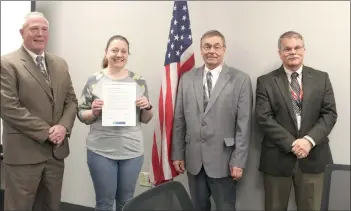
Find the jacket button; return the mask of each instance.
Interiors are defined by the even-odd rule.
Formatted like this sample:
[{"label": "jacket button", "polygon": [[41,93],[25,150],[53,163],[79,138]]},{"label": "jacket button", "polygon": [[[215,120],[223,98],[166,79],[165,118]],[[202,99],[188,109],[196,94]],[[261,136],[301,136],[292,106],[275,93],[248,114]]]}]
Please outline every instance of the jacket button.
[{"label": "jacket button", "polygon": [[206,126],[207,125],[206,122],[202,122],[201,124],[202,126]]}]

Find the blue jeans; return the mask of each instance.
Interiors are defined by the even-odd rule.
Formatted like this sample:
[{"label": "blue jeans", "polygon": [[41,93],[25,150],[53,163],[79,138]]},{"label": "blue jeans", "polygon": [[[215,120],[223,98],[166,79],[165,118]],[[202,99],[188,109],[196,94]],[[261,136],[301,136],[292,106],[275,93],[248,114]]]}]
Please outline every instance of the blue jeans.
[{"label": "blue jeans", "polygon": [[144,157],[143,155],[135,158],[123,160],[114,160],[104,157],[93,152],[87,149],[87,158],[89,170],[91,175],[95,191],[96,199],[96,205],[95,210],[102,210],[111,211],[113,208],[114,201],[116,201],[116,210],[118,211],[122,210],[123,206],[132,199],[135,189],[136,184],[142,165]]}]

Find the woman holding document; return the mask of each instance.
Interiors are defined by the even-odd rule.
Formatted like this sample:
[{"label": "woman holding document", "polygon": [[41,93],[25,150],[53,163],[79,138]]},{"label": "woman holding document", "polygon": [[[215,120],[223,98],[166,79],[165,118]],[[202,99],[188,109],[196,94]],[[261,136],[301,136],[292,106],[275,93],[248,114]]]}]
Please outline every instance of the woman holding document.
[{"label": "woman holding document", "polygon": [[79,101],[77,117],[80,121],[90,126],[90,131],[86,139],[88,165],[94,186],[96,197],[96,210],[112,210],[114,202],[116,200],[116,210],[122,210],[123,206],[133,197],[138,176],[142,167],[144,150],[141,123],[148,123],[153,116],[152,107],[148,99],[148,91],[146,81],[129,70],[125,69],[129,53],[129,42],[124,36],[116,35],[109,39],[105,51],[105,56],[103,60],[103,69],[95,73],[88,78]]}]

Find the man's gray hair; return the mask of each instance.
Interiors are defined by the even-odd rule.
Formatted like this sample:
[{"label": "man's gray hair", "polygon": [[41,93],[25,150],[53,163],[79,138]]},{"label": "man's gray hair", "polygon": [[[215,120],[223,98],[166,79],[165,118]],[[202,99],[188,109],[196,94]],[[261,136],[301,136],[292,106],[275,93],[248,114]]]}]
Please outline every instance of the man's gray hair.
[{"label": "man's gray hair", "polygon": [[43,13],[35,11],[29,13],[24,17],[23,22],[21,28],[22,30],[27,23],[30,18],[35,17],[42,17],[46,20],[48,25],[49,25],[49,21],[47,19],[44,15]]},{"label": "man's gray hair", "polygon": [[200,41],[201,43],[204,38],[217,36],[221,38],[223,42],[224,47],[226,47],[226,42],[225,38],[223,34],[217,30],[212,30],[205,32],[202,36]]},{"label": "man's gray hair", "polygon": [[296,38],[302,40],[304,43],[304,40],[301,34],[297,32],[293,31],[290,31],[283,33],[280,37],[278,41],[278,48],[280,51],[281,49],[282,51],[281,46],[282,39],[287,38]]}]

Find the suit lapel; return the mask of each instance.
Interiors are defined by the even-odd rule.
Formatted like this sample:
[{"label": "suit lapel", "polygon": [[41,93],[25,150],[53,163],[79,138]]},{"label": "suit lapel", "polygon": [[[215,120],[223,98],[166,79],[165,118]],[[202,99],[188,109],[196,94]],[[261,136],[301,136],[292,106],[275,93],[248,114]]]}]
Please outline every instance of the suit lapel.
[{"label": "suit lapel", "polygon": [[53,98],[50,88],[47,84],[44,77],[40,71],[38,66],[35,63],[32,58],[24,48],[25,47],[21,47],[20,56],[24,66],[27,70],[36,80],[41,86],[45,91],[51,99]]},{"label": "suit lapel", "polygon": [[45,59],[46,57],[46,62],[47,70],[51,80],[51,84],[54,102],[57,98],[57,94],[58,84],[56,79],[58,79],[58,77],[56,76],[58,72],[56,71],[54,61],[50,55],[48,54],[46,54]]},{"label": "suit lapel", "polygon": [[[309,100],[311,96],[313,83],[313,78],[311,73],[308,68],[304,67],[303,66],[302,75],[302,88],[303,94],[302,105],[301,124],[302,125],[302,123],[308,109],[307,110],[308,103],[309,105]],[[302,126],[300,127],[302,128]]]},{"label": "suit lapel", "polygon": [[204,113],[203,109],[204,105],[203,107],[203,68],[205,67],[201,67],[196,70],[194,81],[194,89],[198,105],[202,115],[203,111]]},{"label": "suit lapel", "polygon": [[229,80],[231,78],[229,72],[230,74],[229,68],[227,65],[223,65],[222,71],[221,71],[218,79],[213,89],[213,91],[209,100],[209,102],[207,106],[206,111],[204,111],[204,115],[206,115],[209,109],[213,106],[220,94],[223,89]]},{"label": "suit lapel", "polygon": [[283,66],[282,65],[280,69],[278,69],[277,74],[275,80],[283,97],[289,113],[294,122],[296,122],[296,117],[293,110],[292,105],[292,101],[289,90],[289,86],[287,77],[284,70]]}]

